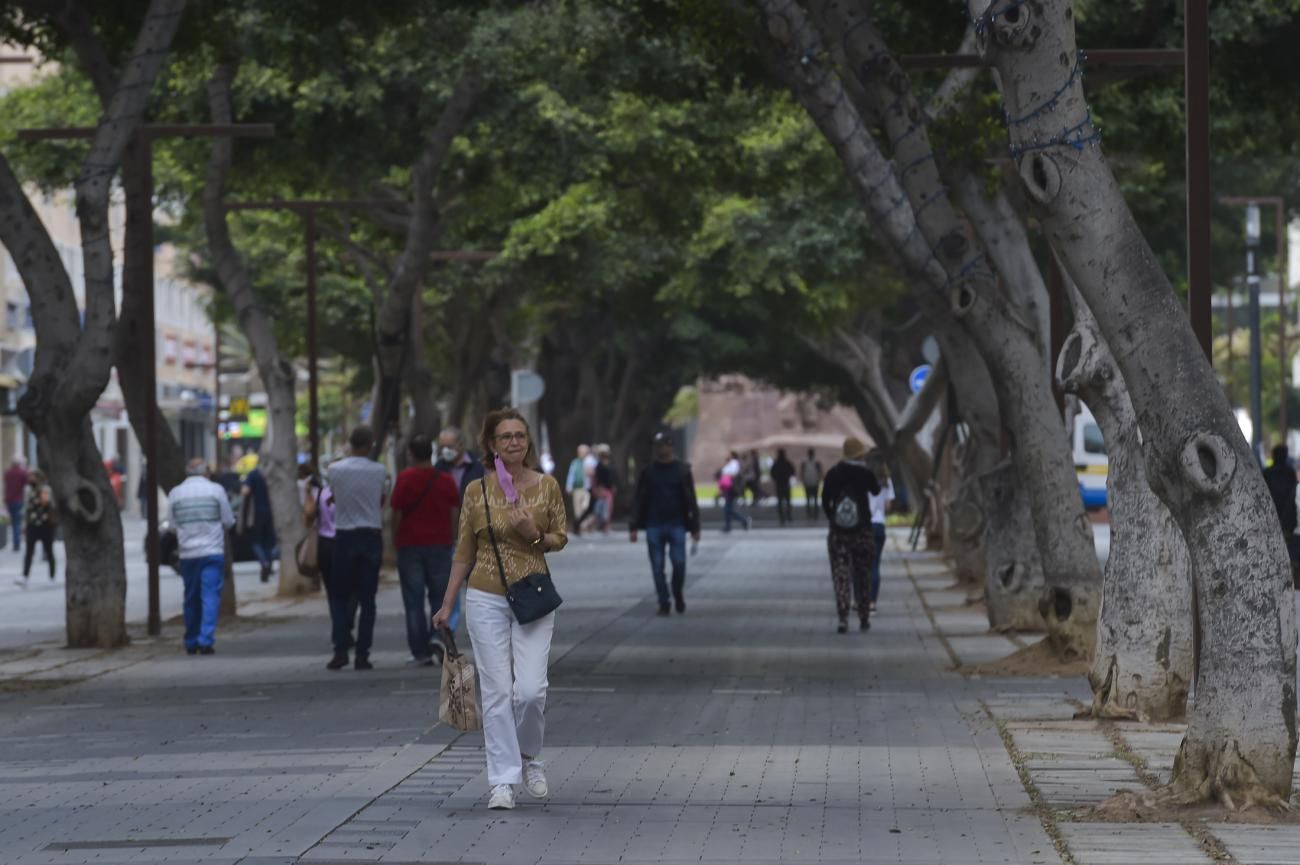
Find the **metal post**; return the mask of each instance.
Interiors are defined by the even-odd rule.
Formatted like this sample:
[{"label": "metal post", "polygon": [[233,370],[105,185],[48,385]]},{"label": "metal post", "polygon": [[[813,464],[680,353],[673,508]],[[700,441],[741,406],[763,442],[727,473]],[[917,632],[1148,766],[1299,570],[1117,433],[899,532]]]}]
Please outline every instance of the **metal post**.
[{"label": "metal post", "polygon": [[1188,310],[1191,326],[1203,350],[1213,364],[1212,336],[1210,251],[1211,247],[1210,214],[1209,39],[1208,0],[1188,0],[1185,4],[1185,78],[1187,198]]},{"label": "metal post", "polygon": [[1260,308],[1260,283],[1255,264],[1255,255],[1260,239],[1259,206],[1253,201],[1246,205],[1246,235],[1247,251],[1246,272],[1249,306],[1248,324],[1250,333],[1249,376],[1250,398],[1250,411],[1252,427],[1251,446],[1262,465],[1262,397],[1261,393],[1262,379],[1262,338]]},{"label": "metal post", "polygon": [[1278,279],[1278,301],[1279,323],[1278,335],[1280,388],[1279,413],[1280,443],[1286,444],[1288,436],[1289,366],[1287,355],[1287,332],[1288,321],[1287,298],[1287,272],[1284,203],[1280,198],[1275,203],[1275,238],[1276,252],[1275,263]]},{"label": "metal post", "polygon": [[214,469],[219,472],[221,468],[221,446],[222,442],[221,403],[221,329],[219,324],[214,321],[214,434],[215,438],[214,459]]},{"label": "metal post", "polygon": [[1235,327],[1234,288],[1229,284],[1227,295],[1226,320],[1227,344],[1227,365],[1226,380],[1229,384],[1229,389],[1232,381],[1234,355],[1233,342]]},{"label": "metal post", "polygon": [[317,280],[315,247],[316,243],[316,227],[315,209],[307,208],[302,211],[305,229],[307,324],[307,340],[309,383],[309,433],[312,470],[318,472],[320,468],[318,381],[318,359]]},{"label": "metal post", "polygon": [[146,286],[144,306],[145,331],[150,337],[142,341],[146,359],[146,403],[144,423],[145,435],[144,447],[146,464],[146,537],[148,580],[148,608],[147,631],[151,637],[161,634],[159,513],[157,482],[158,456],[156,347],[157,335],[155,309],[152,203],[153,199],[152,137],[144,132],[136,135],[137,170],[140,178],[141,199],[148,202],[140,216],[141,248],[149,251],[138,263],[142,284]]}]

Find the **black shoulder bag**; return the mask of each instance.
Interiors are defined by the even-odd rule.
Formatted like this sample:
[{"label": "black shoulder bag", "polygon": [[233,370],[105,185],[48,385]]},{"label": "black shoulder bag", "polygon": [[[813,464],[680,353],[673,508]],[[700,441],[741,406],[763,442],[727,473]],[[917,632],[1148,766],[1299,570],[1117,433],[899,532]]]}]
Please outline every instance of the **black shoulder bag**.
[{"label": "black shoulder bag", "polygon": [[488,530],[498,566],[498,570],[507,600],[519,624],[528,624],[538,620],[555,611],[563,602],[555,588],[543,554],[545,572],[528,574],[513,585],[508,584],[492,523],[485,478],[480,480],[483,494]]}]

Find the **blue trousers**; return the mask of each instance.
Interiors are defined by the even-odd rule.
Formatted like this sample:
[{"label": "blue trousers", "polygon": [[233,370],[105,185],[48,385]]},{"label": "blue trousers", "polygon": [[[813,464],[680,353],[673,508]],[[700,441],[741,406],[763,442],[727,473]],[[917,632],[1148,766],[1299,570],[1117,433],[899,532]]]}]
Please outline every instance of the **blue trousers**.
[{"label": "blue trousers", "polygon": [[12,532],[13,544],[13,550],[17,551],[21,548],[24,504],[22,501],[15,503],[11,503],[7,505]]},{"label": "blue trousers", "polygon": [[179,564],[184,587],[183,611],[185,626],[184,644],[187,649],[213,646],[224,579],[224,557],[218,555],[191,559],[181,559]]},{"label": "blue trousers", "polygon": [[876,550],[872,567],[870,587],[870,603],[876,603],[880,586],[880,566],[886,539],[886,524],[872,522],[872,532]]},{"label": "blue trousers", "polygon": [[725,494],[724,501],[724,515],[725,519],[723,532],[730,532],[733,520],[746,525],[748,518],[741,510],[737,504],[739,496],[734,489]]},{"label": "blue trousers", "polygon": [[[650,526],[645,530],[652,573],[660,607],[668,607],[672,598],[682,599],[686,569],[686,528],[680,524],[673,526]],[[672,566],[671,598],[665,571],[665,547]]]},{"label": "blue trousers", "polygon": [[[360,612],[355,646],[357,659],[368,659],[373,640],[373,634],[376,615],[376,597],[383,552],[382,535],[380,529],[355,529],[336,531],[334,564],[332,578],[344,595],[352,598]],[[342,622],[335,621],[333,639],[336,652],[341,651],[339,646],[346,646],[351,628],[352,607],[346,610],[346,620]]]},{"label": "blue trousers", "polygon": [[[409,648],[414,659],[430,658],[430,629],[432,616],[443,604],[450,577],[453,548],[449,545],[399,547],[397,551],[398,568],[406,617],[406,629]],[[453,632],[458,622],[459,612],[456,608],[448,624]]]}]

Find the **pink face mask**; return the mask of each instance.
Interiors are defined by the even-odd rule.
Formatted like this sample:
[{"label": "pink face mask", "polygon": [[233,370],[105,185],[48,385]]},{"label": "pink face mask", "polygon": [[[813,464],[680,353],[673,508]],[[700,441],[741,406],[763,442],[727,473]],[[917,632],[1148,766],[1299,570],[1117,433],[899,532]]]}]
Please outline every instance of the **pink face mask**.
[{"label": "pink face mask", "polygon": [[495,468],[498,480],[501,487],[509,504],[513,505],[518,502],[518,495],[511,476],[500,456],[498,454],[495,458]]}]

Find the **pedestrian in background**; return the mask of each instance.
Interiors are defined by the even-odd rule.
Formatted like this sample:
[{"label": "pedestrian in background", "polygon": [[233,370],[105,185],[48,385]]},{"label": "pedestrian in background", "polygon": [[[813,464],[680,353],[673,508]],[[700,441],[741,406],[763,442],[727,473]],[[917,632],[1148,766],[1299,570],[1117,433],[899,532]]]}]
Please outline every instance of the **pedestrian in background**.
[{"label": "pedestrian in background", "polygon": [[587,512],[591,498],[590,484],[591,479],[586,470],[586,460],[590,452],[590,447],[586,444],[579,444],[576,450],[576,455],[570,464],[566,478],[566,491],[569,495],[575,517]]},{"label": "pedestrian in background", "polygon": [[459,497],[463,499],[470,484],[484,476],[484,466],[475,453],[467,448],[462,431],[458,428],[448,426],[441,431],[438,438],[438,459],[434,466],[439,470],[450,474],[456,483]]},{"label": "pedestrian in background", "polygon": [[719,477],[719,487],[724,499],[724,533],[730,533],[733,521],[739,521],[747,531],[751,526],[752,519],[739,508],[737,501],[743,497],[743,470],[738,452],[732,451],[729,460],[724,466]]},{"label": "pedestrian in background", "polygon": [[1288,447],[1284,445],[1276,445],[1272,452],[1272,465],[1263,471],[1265,481],[1277,511],[1282,531],[1293,566],[1300,561],[1300,538],[1295,533],[1298,525],[1296,496],[1297,490],[1297,477],[1295,469],[1291,464]]},{"label": "pedestrian in background", "polygon": [[4,474],[4,484],[5,502],[10,521],[12,533],[13,550],[17,552],[21,548],[24,525],[23,519],[24,505],[29,475],[24,457],[15,457],[10,467]]},{"label": "pedestrian in background", "polygon": [[847,437],[844,442],[841,460],[825,476],[822,494],[822,506],[829,520],[828,547],[837,612],[839,633],[847,633],[851,594],[859,613],[861,631],[869,630],[870,598],[870,579],[875,553],[870,513],[870,495],[880,492],[880,485],[875,475],[866,465],[866,445],[856,437]]},{"label": "pedestrian in background", "polygon": [[823,478],[823,471],[822,464],[817,460],[813,449],[809,448],[805,459],[800,465],[800,477],[805,490],[806,500],[805,504],[806,516],[814,521],[817,519],[820,500],[819,493]]},{"label": "pedestrian in background", "polygon": [[[636,510],[630,531],[630,541],[636,543],[638,530],[644,530],[659,605],[658,614],[663,617],[670,614],[670,601],[674,603],[678,613],[685,613],[684,588],[686,572],[686,536],[688,532],[697,544],[700,537],[700,515],[691,468],[687,463],[677,460],[671,435],[666,431],[655,433],[652,442],[654,459],[640,474],[636,489]],[[665,572],[665,547],[672,567],[671,599]]]},{"label": "pedestrian in background", "polygon": [[795,470],[793,463],[789,460],[783,448],[778,450],[770,471],[777,503],[779,521],[782,526],[793,521],[791,499],[791,488]]},{"label": "pedestrian in background", "polygon": [[[356,599],[359,615],[354,666],[356,670],[372,670],[374,665],[369,660],[376,614],[376,596],[383,555],[382,514],[388,479],[383,465],[369,458],[374,444],[374,434],[368,426],[358,426],[349,437],[350,455],[331,464],[327,478],[335,503],[335,549],[334,574],[343,589]],[[339,670],[348,664],[348,639],[352,624],[350,612],[344,629],[335,626],[333,635],[334,655],[326,668]]]},{"label": "pedestrian in background", "polygon": [[[528,624],[519,623],[505,594],[505,586],[534,573],[549,572],[544,553],[562,550],[567,542],[567,519],[561,487],[554,477],[537,472],[537,454],[526,419],[514,409],[501,409],[486,416],[480,438],[484,454],[491,454],[493,470],[467,490],[463,503],[448,599],[468,580],[466,618],[479,676],[491,809],[513,809],[515,785],[522,784],[532,797],[545,798],[550,791],[539,755],[543,747],[549,656],[555,620],[554,611]],[[453,609],[447,600],[433,619],[435,629],[447,626]]]},{"label": "pedestrian in background", "polygon": [[21,579],[16,582],[23,587],[27,586],[32,561],[37,543],[41,545],[45,559],[48,563],[50,581],[56,581],[56,562],[53,547],[57,513],[54,505],[52,491],[43,472],[37,470],[30,473],[28,477],[29,488],[24,508],[26,548]]},{"label": "pedestrian in background", "polygon": [[254,467],[245,477],[242,489],[244,505],[244,526],[251,531],[251,548],[261,567],[260,580],[264,583],[269,581],[278,554],[272,509],[268,487],[260,467]]},{"label": "pedestrian in background", "polygon": [[875,475],[881,487],[879,492],[871,494],[869,500],[873,539],[875,548],[871,571],[869,612],[876,612],[881,579],[880,571],[887,534],[886,527],[888,510],[895,497],[894,488],[885,463],[883,453],[877,449],[868,454],[867,465]]},{"label": "pedestrian in background", "polygon": [[304,519],[309,531],[317,531],[317,560],[330,615],[332,639],[336,639],[335,652],[341,651],[345,656],[354,647],[353,626],[356,617],[357,601],[350,588],[337,578],[335,570],[336,544],[336,510],[332,490],[319,476],[314,476],[309,483],[304,502]]},{"label": "pedestrian in background", "polygon": [[[398,475],[391,497],[391,506],[396,524],[394,535],[406,622],[406,633],[413,664],[431,666],[445,657],[445,646],[431,640],[430,623],[432,615],[442,607],[449,580],[452,560],[454,523],[460,504],[458,487],[451,474],[439,470],[432,463],[433,446],[427,435],[415,434],[409,440],[407,450],[412,464]],[[453,616],[448,626],[455,631],[458,607],[453,598]]]},{"label": "pedestrian in background", "polygon": [[580,527],[588,517],[594,516],[597,528],[607,534],[610,528],[618,483],[618,478],[612,463],[612,450],[608,444],[598,444],[593,448],[596,462],[592,477],[592,492],[588,507],[576,520],[574,535],[580,534]]},{"label": "pedestrian in background", "polygon": [[750,494],[750,506],[754,507],[760,504],[763,498],[762,481],[762,465],[757,450],[752,450],[745,461],[743,473],[744,477],[745,489]]},{"label": "pedestrian in background", "polygon": [[184,644],[187,654],[214,655],[215,634],[224,579],[225,533],[236,523],[225,489],[207,478],[208,467],[200,457],[187,462],[187,479],[172,489],[168,496],[170,518],[177,534],[180,570],[184,585],[183,611],[185,624]]}]

